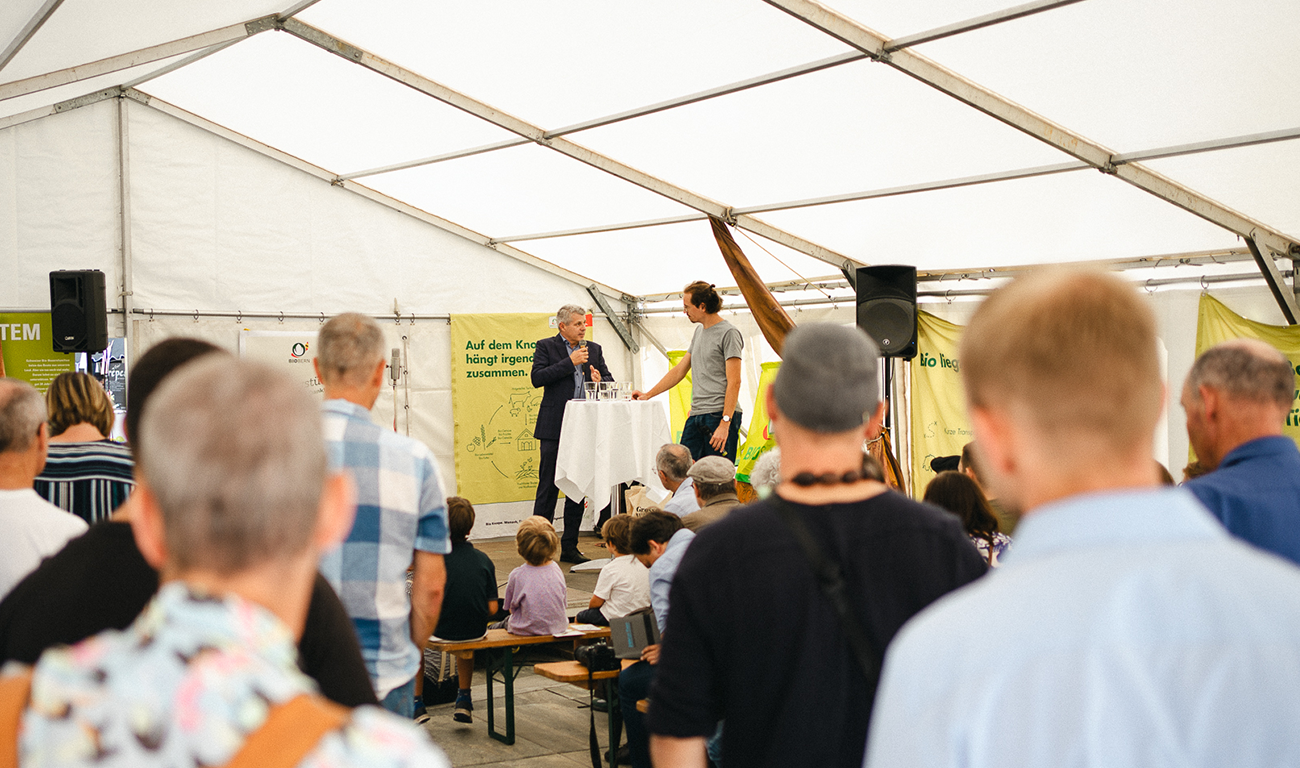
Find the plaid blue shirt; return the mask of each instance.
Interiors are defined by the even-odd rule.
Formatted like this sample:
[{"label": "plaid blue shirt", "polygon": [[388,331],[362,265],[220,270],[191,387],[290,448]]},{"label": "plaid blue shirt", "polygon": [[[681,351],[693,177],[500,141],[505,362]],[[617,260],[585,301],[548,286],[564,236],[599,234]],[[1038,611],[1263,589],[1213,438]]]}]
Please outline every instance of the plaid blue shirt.
[{"label": "plaid blue shirt", "polygon": [[356,627],[365,663],[379,698],[411,680],[420,668],[421,654],[410,638],[410,601],[406,591],[406,572],[416,550],[440,554],[450,553],[445,497],[432,453],[423,443],[390,431],[372,422],[367,408],[336,398],[322,404],[323,432],[331,468],[350,470],[357,486],[357,511],[353,528],[342,546],[321,558],[320,570],[339,595]]}]

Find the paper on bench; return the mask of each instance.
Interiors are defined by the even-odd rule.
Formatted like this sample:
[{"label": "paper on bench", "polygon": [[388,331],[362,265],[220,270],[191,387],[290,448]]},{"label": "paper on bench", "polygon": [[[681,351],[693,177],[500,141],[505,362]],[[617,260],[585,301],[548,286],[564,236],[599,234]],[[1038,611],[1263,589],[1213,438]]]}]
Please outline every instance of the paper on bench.
[{"label": "paper on bench", "polygon": [[571,627],[568,631],[557,633],[552,637],[558,638],[580,637],[586,634],[582,630]]},{"label": "paper on bench", "polygon": [[605,628],[600,626],[588,623],[570,623],[570,632],[574,631],[583,632],[581,633],[599,631]]}]

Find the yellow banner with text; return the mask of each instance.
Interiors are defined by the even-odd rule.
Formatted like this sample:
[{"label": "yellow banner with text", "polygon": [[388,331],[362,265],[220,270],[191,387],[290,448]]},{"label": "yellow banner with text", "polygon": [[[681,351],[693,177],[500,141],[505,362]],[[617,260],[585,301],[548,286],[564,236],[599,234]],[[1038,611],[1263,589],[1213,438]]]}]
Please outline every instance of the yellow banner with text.
[{"label": "yellow banner with text", "polygon": [[915,498],[921,498],[929,482],[935,475],[929,464],[933,458],[960,454],[964,444],[974,440],[965,405],[960,373],[958,346],[963,328],[925,312],[918,312],[918,330],[917,355],[910,362],[911,383],[912,487]]}]

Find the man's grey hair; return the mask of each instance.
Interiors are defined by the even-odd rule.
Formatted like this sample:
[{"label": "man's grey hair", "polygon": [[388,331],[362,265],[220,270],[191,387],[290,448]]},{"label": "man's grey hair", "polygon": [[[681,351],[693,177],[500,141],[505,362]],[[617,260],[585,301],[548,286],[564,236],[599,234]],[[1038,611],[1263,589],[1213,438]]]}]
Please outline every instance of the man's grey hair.
[{"label": "man's grey hair", "polygon": [[781,464],[780,447],[774,447],[761,455],[749,473],[750,483],[755,490],[759,491],[765,488],[771,489],[780,484],[781,478],[780,468]]},{"label": "man's grey hair", "polygon": [[1236,339],[1221,343],[1204,352],[1194,363],[1188,376],[1186,386],[1189,393],[1199,401],[1199,387],[1203,385],[1225,392],[1232,398],[1266,404],[1274,404],[1286,410],[1291,408],[1295,391],[1295,374],[1291,364],[1278,350],[1261,341],[1250,339]]},{"label": "man's grey hair", "polygon": [[203,569],[227,576],[298,555],[309,546],[317,523],[318,508],[327,470],[318,406],[299,382],[265,364],[210,354],[181,368],[162,383],[143,416],[138,468],[161,507],[169,564],[181,570]]},{"label": "man's grey hair", "polygon": [[690,468],[693,463],[689,450],[682,444],[666,444],[657,452],[656,467],[674,481],[681,481],[685,479]]},{"label": "man's grey hair", "polygon": [[569,322],[574,315],[581,315],[585,317],[586,309],[576,305],[568,304],[561,307],[556,314],[556,319],[558,324],[565,324]]},{"label": "man's grey hair", "polygon": [[11,378],[2,378],[0,382],[0,453],[14,452],[19,453],[28,451],[36,437],[41,425],[47,421],[47,413],[44,399],[37,390],[25,381]]},{"label": "man's grey hair", "polygon": [[378,322],[367,316],[357,313],[345,313],[332,318],[321,327],[317,338],[316,358],[323,377],[331,381],[338,381],[355,385],[362,384],[373,372],[378,363],[384,359],[384,336]]}]

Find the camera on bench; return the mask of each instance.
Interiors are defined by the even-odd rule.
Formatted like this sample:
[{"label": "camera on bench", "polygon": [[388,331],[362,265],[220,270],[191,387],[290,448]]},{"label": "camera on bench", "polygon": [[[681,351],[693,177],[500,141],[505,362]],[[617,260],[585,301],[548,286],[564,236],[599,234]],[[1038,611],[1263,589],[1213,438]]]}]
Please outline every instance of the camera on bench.
[{"label": "camera on bench", "polygon": [[578,647],[575,651],[575,659],[591,672],[614,671],[621,669],[621,662],[617,657],[614,649],[604,641]]}]

